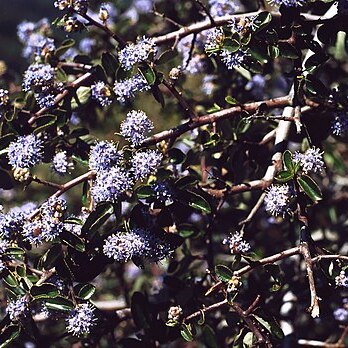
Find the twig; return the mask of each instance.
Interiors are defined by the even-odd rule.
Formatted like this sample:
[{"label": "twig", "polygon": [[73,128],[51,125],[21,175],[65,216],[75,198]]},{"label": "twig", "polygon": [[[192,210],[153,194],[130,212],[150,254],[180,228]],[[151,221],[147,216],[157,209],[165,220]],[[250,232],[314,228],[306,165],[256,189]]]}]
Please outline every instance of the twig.
[{"label": "twig", "polygon": [[258,295],[257,296],[253,302],[248,308],[248,309],[244,311],[245,315],[248,316],[254,311],[261,299],[261,297],[262,296]]},{"label": "twig", "polygon": [[36,182],[36,183],[44,185],[50,187],[55,188],[59,190],[62,188],[62,185],[51,182],[41,179],[36,176],[31,177],[32,181]]},{"label": "twig", "polygon": [[181,28],[184,26],[180,24],[172,19],[168,17],[163,13],[158,12],[154,9],[152,12],[153,14],[158,16],[162,18],[163,20],[167,21],[176,26],[180,28]]},{"label": "twig", "polygon": [[348,256],[345,256],[336,254],[334,255],[319,255],[313,258],[312,259],[312,263],[314,263],[318,262],[323,259],[340,260],[348,261]]},{"label": "twig", "polygon": [[301,242],[300,247],[300,252],[303,256],[306,267],[309,285],[310,289],[311,297],[311,304],[309,309],[312,317],[314,318],[319,317],[320,311],[319,304],[319,300],[317,295],[316,290],[313,271],[313,264],[308,245],[306,242]]},{"label": "twig", "polygon": [[209,18],[212,25],[215,26],[216,26],[216,25],[215,21],[213,17],[210,13],[210,12],[201,0],[194,0],[201,8],[208,17]]},{"label": "twig", "polygon": [[178,101],[181,106],[187,115],[190,119],[194,119],[196,116],[196,115],[193,109],[183,97],[181,92],[178,91],[173,84],[165,79],[164,78],[163,83],[168,89],[171,93]]},{"label": "twig", "polygon": [[195,312],[185,318],[184,321],[191,321],[191,320],[201,316],[202,312],[205,313],[211,312],[216,310],[225,305],[229,303],[228,302],[226,299],[222,301],[214,304],[210,306],[206,307],[203,308],[198,311]]},{"label": "twig", "polygon": [[261,106],[259,105],[265,104],[269,108],[283,107],[290,104],[291,100],[287,95],[283,97],[275,98],[257,102],[246,103],[246,104],[240,106],[236,106],[209,114],[202,116],[197,117],[178,126],[171,129],[160,132],[151,137],[147,138],[142,144],[142,146],[148,146],[153,145],[160,142],[160,141],[172,138],[176,138],[185,133],[198,127],[225,119],[232,118],[240,114],[243,110],[249,112],[253,112],[257,110]]}]

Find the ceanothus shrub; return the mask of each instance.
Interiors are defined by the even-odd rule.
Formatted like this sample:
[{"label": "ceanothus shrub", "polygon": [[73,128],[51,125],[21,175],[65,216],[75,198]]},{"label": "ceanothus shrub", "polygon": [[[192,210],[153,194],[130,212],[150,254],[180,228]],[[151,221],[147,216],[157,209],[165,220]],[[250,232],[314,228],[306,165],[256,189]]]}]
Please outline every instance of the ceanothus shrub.
[{"label": "ceanothus shrub", "polygon": [[347,38],[347,1],[320,0],[184,0],[180,1],[150,0],[115,1],[58,0],[52,2],[58,17],[32,22],[24,19],[16,29],[27,66],[26,71],[0,75],[0,265],[2,309],[1,314],[0,347],[30,347],[247,347],[348,346],[348,316],[347,234],[348,184],[346,178],[348,117]]}]

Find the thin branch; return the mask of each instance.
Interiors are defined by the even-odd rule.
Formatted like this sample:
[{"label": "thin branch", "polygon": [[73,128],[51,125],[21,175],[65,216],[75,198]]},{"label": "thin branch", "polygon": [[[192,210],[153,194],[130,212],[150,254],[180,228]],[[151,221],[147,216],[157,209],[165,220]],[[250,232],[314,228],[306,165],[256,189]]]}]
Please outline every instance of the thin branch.
[{"label": "thin branch", "polygon": [[174,25],[180,28],[181,28],[184,26],[180,24],[172,19],[168,17],[163,13],[161,13],[155,10],[155,9],[151,12],[155,15],[160,17],[164,20],[169,22]]},{"label": "thin branch", "polygon": [[60,190],[62,187],[62,185],[58,184],[48,181],[41,179],[36,176],[31,177],[32,181],[37,183],[43,185],[54,188]]},{"label": "thin branch", "polygon": [[214,19],[210,12],[201,0],[194,0],[201,8],[208,17],[210,21],[213,26],[216,26],[215,20]]},{"label": "thin branch", "polygon": [[201,316],[203,311],[203,313],[206,313],[211,312],[216,310],[222,307],[227,304],[228,304],[228,301],[226,299],[222,301],[214,304],[210,306],[206,307],[203,308],[198,311],[195,312],[185,318],[184,321],[191,321],[191,320]]},{"label": "thin branch", "polygon": [[142,146],[149,146],[171,138],[176,138],[185,133],[198,127],[225,119],[233,118],[239,115],[243,111],[251,112],[255,112],[260,106],[260,105],[265,104],[269,108],[283,107],[290,104],[292,100],[287,96],[275,98],[257,102],[252,102],[222,110],[209,114],[197,117],[178,126],[171,129],[160,132],[151,137],[147,138],[142,144]]},{"label": "thin branch", "polygon": [[319,317],[320,311],[319,305],[319,301],[316,290],[314,278],[313,268],[313,264],[308,245],[306,242],[301,242],[300,247],[300,252],[303,256],[306,267],[309,285],[310,289],[311,297],[311,304],[309,309],[312,317],[314,318]]},{"label": "thin branch", "polygon": [[313,258],[312,257],[312,262],[314,263],[318,262],[323,259],[337,260],[341,260],[348,261],[348,256],[345,256],[336,254],[334,255],[320,255]]}]

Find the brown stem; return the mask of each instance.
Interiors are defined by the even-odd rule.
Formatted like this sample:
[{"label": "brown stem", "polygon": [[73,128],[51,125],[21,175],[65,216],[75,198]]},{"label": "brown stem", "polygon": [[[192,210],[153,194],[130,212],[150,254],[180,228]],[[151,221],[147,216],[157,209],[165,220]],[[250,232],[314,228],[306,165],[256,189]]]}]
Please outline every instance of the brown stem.
[{"label": "brown stem", "polygon": [[283,97],[275,98],[257,102],[247,103],[241,106],[237,106],[222,110],[209,114],[202,116],[197,117],[178,126],[174,128],[160,132],[153,136],[146,139],[142,144],[142,146],[148,146],[153,145],[167,139],[176,138],[185,133],[198,127],[225,119],[232,118],[240,114],[243,110],[249,112],[254,112],[261,106],[259,105],[265,104],[269,108],[283,107],[290,104],[291,101],[287,95]]},{"label": "brown stem", "polygon": [[50,187],[55,188],[59,190],[62,188],[62,185],[61,185],[51,182],[41,179],[35,176],[33,176],[32,179],[32,181],[36,182],[36,183],[44,185]]},{"label": "brown stem", "polygon": [[301,242],[300,247],[300,252],[303,256],[306,267],[311,297],[311,304],[309,309],[312,317],[314,318],[319,317],[320,311],[319,305],[319,301],[316,290],[314,278],[313,268],[313,264],[308,245],[306,242]]}]

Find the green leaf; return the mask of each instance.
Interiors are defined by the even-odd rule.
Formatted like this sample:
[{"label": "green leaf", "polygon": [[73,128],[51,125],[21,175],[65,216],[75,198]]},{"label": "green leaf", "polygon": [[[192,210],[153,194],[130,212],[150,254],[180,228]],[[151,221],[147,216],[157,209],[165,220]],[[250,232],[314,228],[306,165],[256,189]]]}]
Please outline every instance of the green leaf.
[{"label": "green leaf", "polygon": [[283,160],[284,166],[290,173],[294,174],[294,165],[292,153],[288,150],[286,150],[283,155]]},{"label": "green leaf", "polygon": [[289,43],[285,42],[279,42],[278,45],[279,51],[279,55],[282,57],[292,59],[297,59],[301,56],[300,55],[296,48]]},{"label": "green leaf", "polygon": [[49,129],[50,127],[54,126],[57,120],[57,116],[49,114],[42,116],[36,120],[36,127],[33,132],[35,134],[37,134]]},{"label": "green leaf", "polygon": [[67,39],[62,42],[62,44],[57,49],[55,52],[55,55],[58,57],[62,56],[65,53],[69,50],[69,48],[73,47],[75,44],[75,40],[71,39]]},{"label": "green leaf", "polygon": [[119,63],[116,57],[110,53],[108,52],[104,52],[102,55],[101,62],[102,66],[104,69],[107,75],[108,76],[114,79],[116,75],[116,72],[119,66]]},{"label": "green leaf", "polygon": [[255,347],[255,342],[253,341],[255,341],[254,337],[255,338],[252,332],[247,332],[243,339],[243,348]]},{"label": "green leaf", "polygon": [[270,333],[276,337],[276,338],[281,339],[284,337],[284,334],[279,325],[273,317],[271,318],[264,319],[261,317],[255,314],[252,314],[253,317]]},{"label": "green leaf", "polygon": [[220,281],[226,282],[230,281],[233,276],[233,271],[228,267],[224,265],[216,265],[215,267],[215,271],[216,275]]},{"label": "green leaf", "polygon": [[253,23],[253,30],[255,33],[258,32],[267,26],[268,26],[272,19],[272,15],[268,12],[265,11],[260,13],[254,18]]},{"label": "green leaf", "polygon": [[74,234],[69,232],[66,230],[65,230],[60,234],[60,238],[64,243],[81,252],[84,252],[85,250],[85,244],[83,240],[81,238]]},{"label": "green leaf", "polygon": [[60,244],[54,244],[41,258],[39,263],[43,265],[41,266],[47,270],[55,266],[56,261],[61,257],[62,253],[62,248]]},{"label": "green leaf", "polygon": [[293,174],[289,171],[280,171],[277,175],[276,180],[281,183],[285,183],[293,179],[294,178],[294,174]]},{"label": "green leaf", "polygon": [[30,291],[31,296],[35,299],[47,299],[56,298],[59,294],[57,287],[54,285],[49,283],[45,283],[39,286],[33,285]]},{"label": "green leaf", "polygon": [[224,48],[229,51],[233,53],[238,51],[240,49],[240,45],[241,46],[239,41],[235,39],[226,39],[224,42]]},{"label": "green leaf", "polygon": [[201,196],[197,194],[190,191],[183,191],[182,199],[183,197],[182,203],[185,204],[189,205],[189,206],[202,212],[207,214],[211,213],[211,208],[209,203]]},{"label": "green leaf", "polygon": [[112,204],[108,203],[103,203],[98,205],[96,209],[89,215],[81,230],[81,235],[83,236],[87,236],[98,230],[107,220],[112,214],[113,212],[113,208]]},{"label": "green leaf", "polygon": [[68,312],[75,307],[74,306],[72,302],[72,301],[60,296],[58,296],[58,297],[46,300],[45,303],[46,307],[49,309],[55,310],[63,312]]},{"label": "green leaf", "polygon": [[191,325],[183,323],[180,331],[181,335],[185,340],[189,342],[193,341],[193,337]]},{"label": "green leaf", "polygon": [[156,75],[153,69],[148,65],[147,64],[146,68],[139,69],[142,75],[147,82],[150,86],[154,85],[154,84],[156,80]]},{"label": "green leaf", "polygon": [[9,272],[3,279],[6,284],[10,287],[15,288],[19,286],[18,282],[16,278],[12,272]]},{"label": "green leaf", "polygon": [[172,164],[178,164],[182,163],[185,159],[186,156],[185,155],[182,151],[176,148],[171,148],[168,152],[168,156]]},{"label": "green leaf", "polygon": [[0,348],[4,348],[7,347],[14,341],[18,338],[21,332],[21,327],[16,325],[11,325],[7,327],[6,327],[4,331],[0,334]]},{"label": "green leaf", "polygon": [[322,194],[320,189],[316,183],[312,178],[307,175],[302,175],[301,177],[297,178],[298,183],[304,192],[315,202],[320,201],[322,198]]},{"label": "green leaf", "polygon": [[86,284],[82,286],[78,293],[78,297],[83,298],[81,299],[87,300],[91,298],[95,292],[96,291],[96,287],[91,284]]},{"label": "green leaf", "polygon": [[188,175],[179,179],[175,182],[175,187],[179,189],[184,189],[190,187],[191,187],[197,184],[198,180],[195,176],[191,175]]},{"label": "green leaf", "polygon": [[270,57],[274,59],[279,57],[280,51],[278,47],[274,45],[269,45],[268,48],[268,53]]},{"label": "green leaf", "polygon": [[234,98],[230,96],[226,96],[228,97],[225,97],[225,100],[228,104],[233,105],[237,105],[238,103],[238,101]]},{"label": "green leaf", "polygon": [[82,86],[76,90],[76,97],[72,99],[71,103],[71,107],[73,110],[78,108],[78,107],[87,103],[90,98],[91,94],[91,89],[90,87]]},{"label": "green leaf", "polygon": [[176,50],[171,49],[164,51],[159,57],[156,61],[156,64],[159,65],[166,63],[170,61],[176,57],[178,55],[178,51]]},{"label": "green leaf", "polygon": [[154,196],[154,193],[150,185],[142,185],[138,187],[136,191],[136,196],[137,194],[138,199],[145,199]]}]

